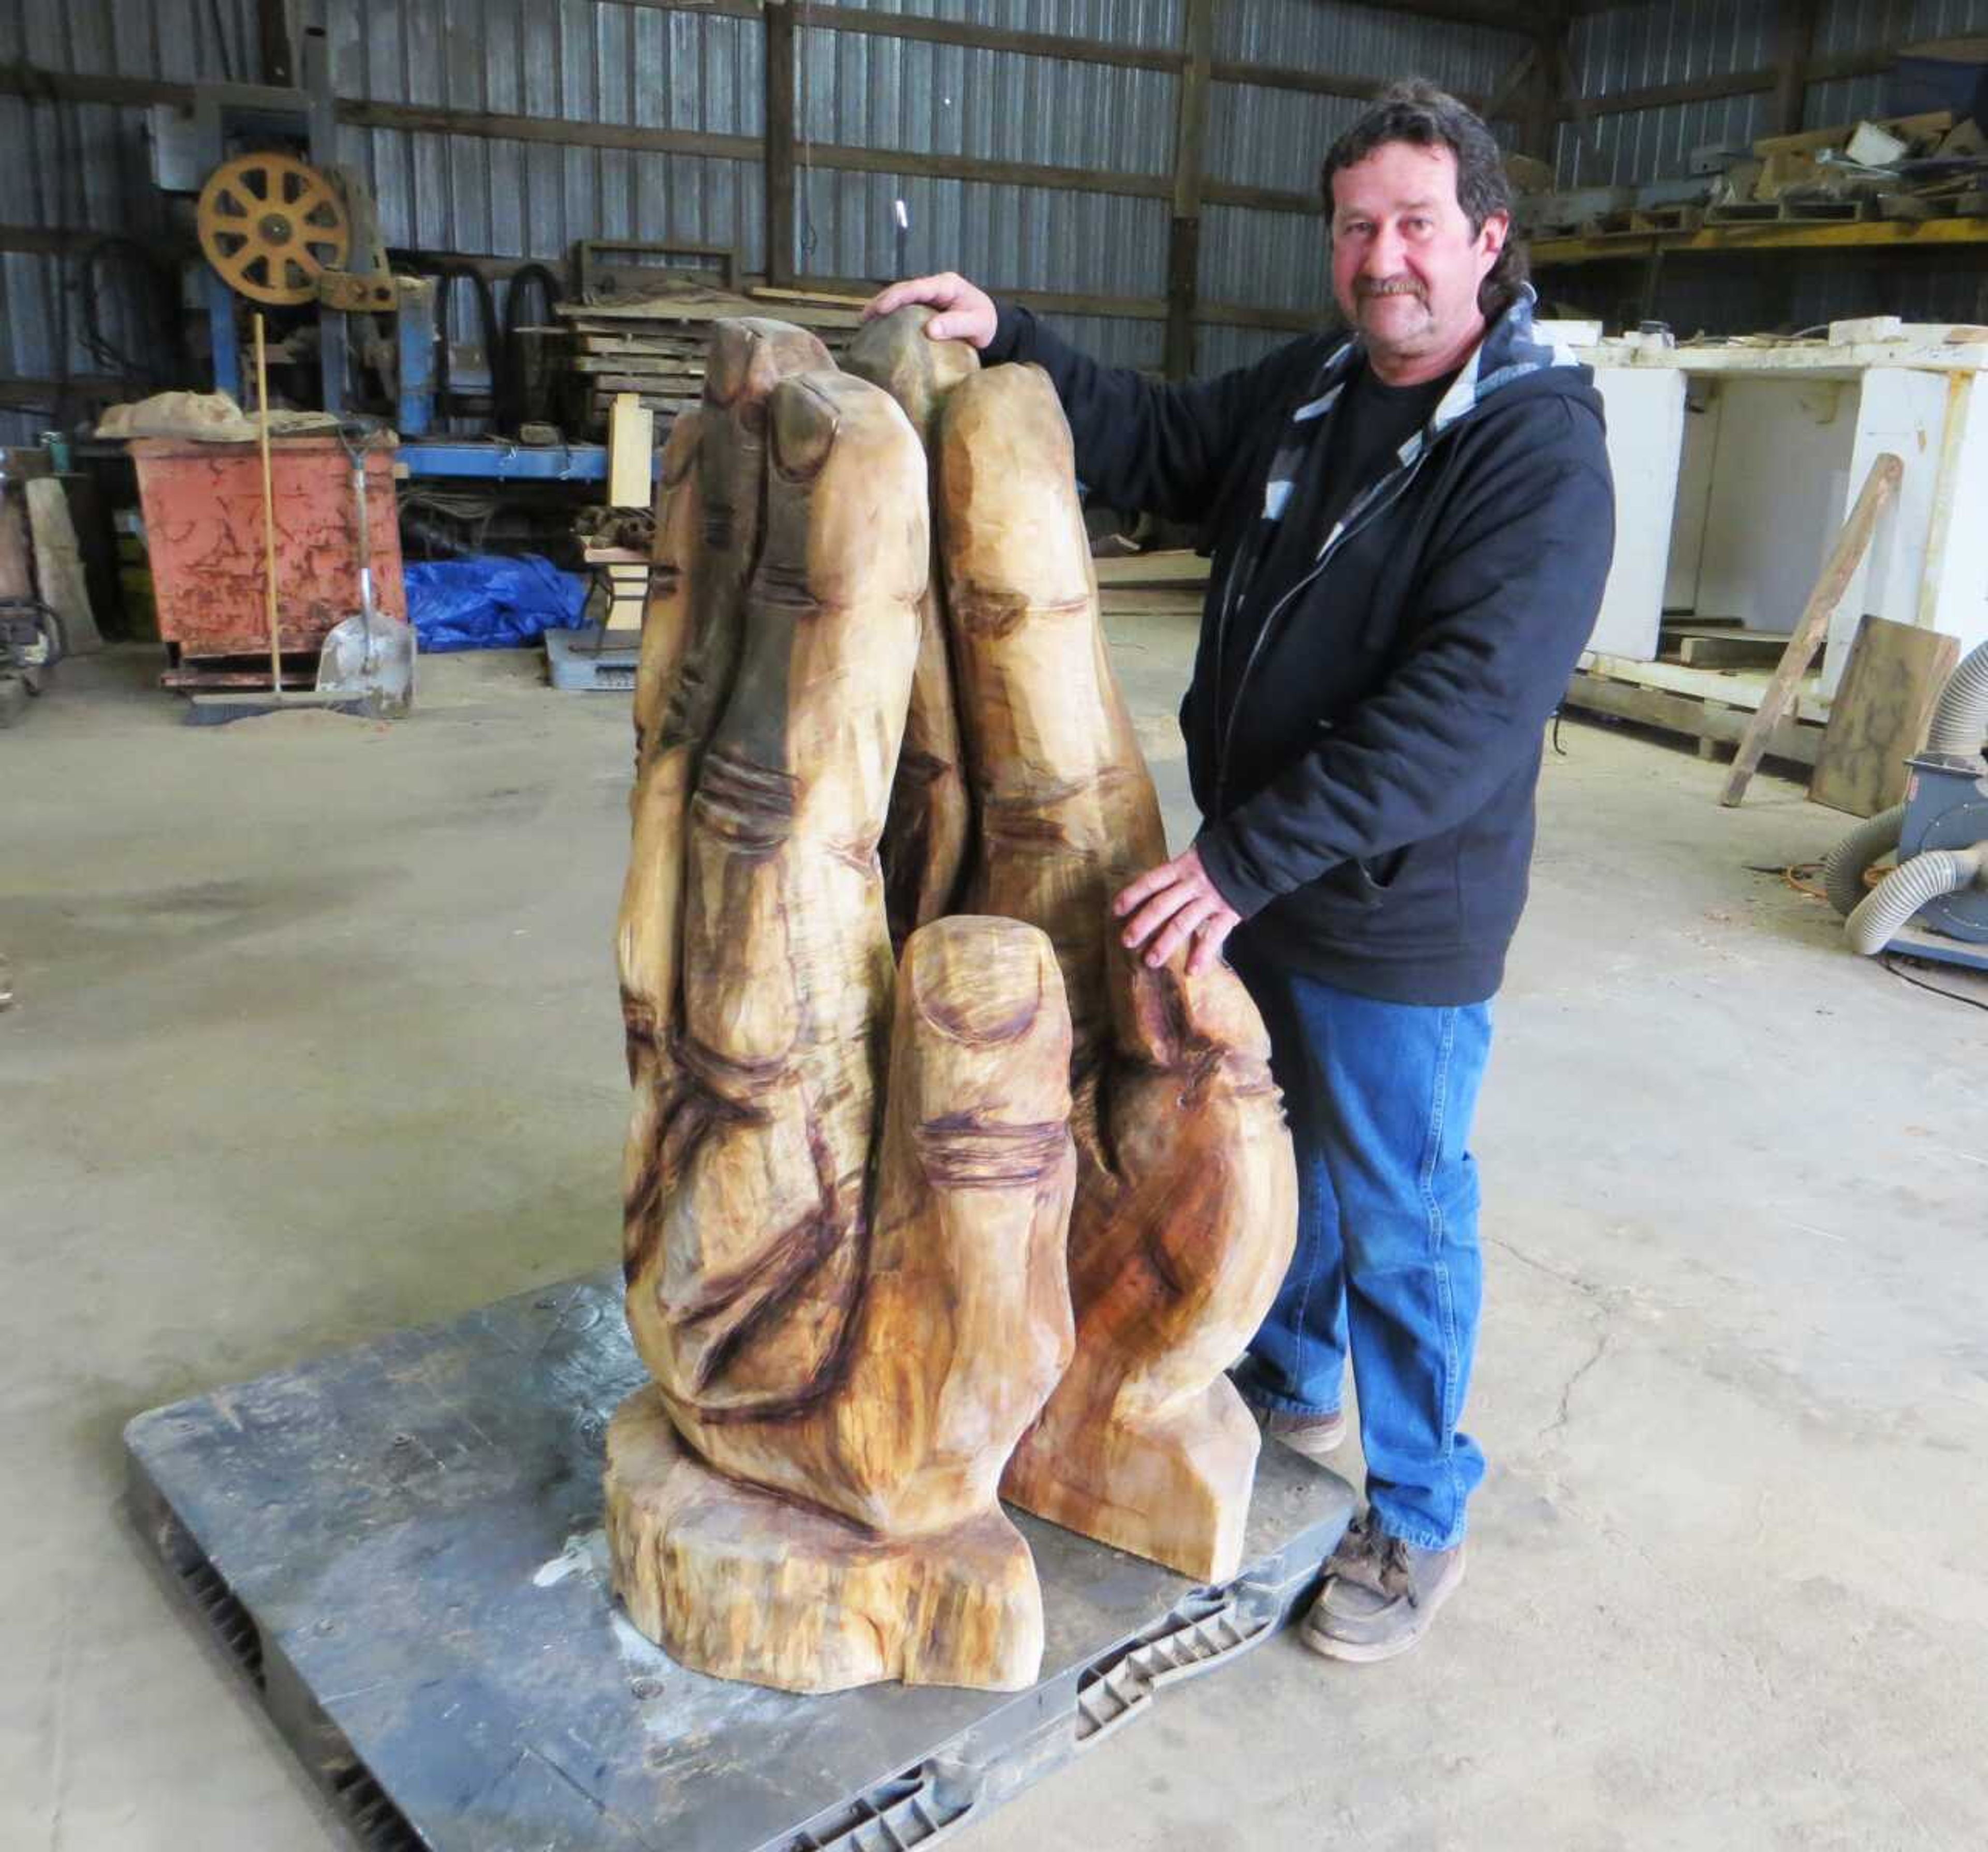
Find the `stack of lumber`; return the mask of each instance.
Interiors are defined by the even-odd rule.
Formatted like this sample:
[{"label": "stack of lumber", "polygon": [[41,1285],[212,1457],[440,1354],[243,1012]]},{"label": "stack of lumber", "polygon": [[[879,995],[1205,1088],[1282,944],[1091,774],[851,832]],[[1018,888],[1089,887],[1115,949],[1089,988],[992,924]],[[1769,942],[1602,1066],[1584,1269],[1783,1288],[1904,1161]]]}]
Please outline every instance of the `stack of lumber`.
[{"label": "stack of lumber", "polygon": [[568,367],[583,380],[585,421],[591,429],[603,427],[617,394],[637,394],[642,405],[668,418],[695,405],[702,394],[705,352],[715,323],[741,317],[767,317],[810,329],[837,357],[860,323],[861,298],[768,288],[737,294],[702,283],[688,283],[641,295],[558,304],[556,311],[571,341]]},{"label": "stack of lumber", "polygon": [[1973,121],[1940,110],[1879,120],[1861,120],[1698,152],[1708,164],[1719,167],[1699,181],[1663,181],[1636,188],[1592,188],[1528,197],[1526,223],[1534,235],[1607,237],[1693,232],[1702,227],[1883,218],[1911,219],[1988,213],[1988,140]]},{"label": "stack of lumber", "polygon": [[1761,220],[1865,217],[1915,218],[1980,212],[1988,169],[1980,130],[1969,120],[1956,123],[1952,113],[1942,110],[1765,138],[1753,144],[1751,157],[1734,162],[1723,176],[1708,217],[1713,224],[1747,223]]}]

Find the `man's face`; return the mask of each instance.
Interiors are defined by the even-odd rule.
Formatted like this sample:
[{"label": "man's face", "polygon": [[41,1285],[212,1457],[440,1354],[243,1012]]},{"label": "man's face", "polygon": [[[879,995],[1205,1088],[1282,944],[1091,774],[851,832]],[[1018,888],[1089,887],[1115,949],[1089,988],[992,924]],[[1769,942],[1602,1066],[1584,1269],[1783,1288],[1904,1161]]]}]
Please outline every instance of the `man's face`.
[{"label": "man's face", "polygon": [[1432,378],[1454,364],[1482,326],[1477,302],[1479,286],[1496,260],[1510,225],[1506,214],[1493,213],[1475,234],[1457,198],[1456,157],[1448,147],[1391,141],[1334,176],[1331,252],[1334,293],[1341,311],[1363,336],[1379,371],[1415,373],[1421,363]]}]

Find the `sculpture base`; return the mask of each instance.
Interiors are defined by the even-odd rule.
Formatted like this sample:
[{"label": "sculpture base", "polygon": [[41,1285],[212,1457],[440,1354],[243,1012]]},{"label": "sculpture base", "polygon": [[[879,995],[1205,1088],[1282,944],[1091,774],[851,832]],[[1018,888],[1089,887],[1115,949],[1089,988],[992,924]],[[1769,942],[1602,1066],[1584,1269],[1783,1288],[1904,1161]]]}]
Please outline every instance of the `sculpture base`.
[{"label": "sculpture base", "polygon": [[[1240,1579],[1211,1590],[1026,1515],[1016,1520],[1037,1566],[1047,1640],[1040,1683],[1020,1692],[885,1684],[813,1697],[711,1678],[678,1663],[637,1632],[611,1593],[600,1526],[604,1437],[616,1408],[647,1380],[627,1336],[619,1269],[607,1269],[147,1413],[125,1431],[136,1533],[198,1628],[242,1664],[245,1682],[337,1813],[370,1845],[418,1844],[438,1852],[485,1852],[556,1842],[614,1852],[768,1852],[860,1831],[867,1846],[888,1825],[909,1846],[941,1827],[982,1819],[1009,1797],[1141,1717],[1220,1701],[1219,1667],[1300,1612],[1353,1508],[1345,1482],[1275,1446],[1259,1462]],[[1180,1682],[1189,1662],[1209,1683]]]},{"label": "sculpture base", "polygon": [[1231,1382],[1219,1377],[1201,1395],[1147,1422],[1084,1418],[1082,1395],[1059,1393],[1011,1458],[1001,1483],[1003,1498],[1052,1522],[1208,1583],[1226,1580],[1240,1567],[1260,1439],[1256,1423]]},{"label": "sculpture base", "polygon": [[853,1522],[722,1476],[700,1461],[674,1433],[658,1391],[649,1387],[624,1401],[607,1431],[605,1519],[614,1589],[636,1627],[683,1664],[704,1673],[802,1693],[827,1693],[885,1681],[1017,1691],[1036,1682],[1043,1642],[1041,1597],[1033,1559],[1018,1530],[997,1508],[949,1531],[908,1539],[881,1537]]}]

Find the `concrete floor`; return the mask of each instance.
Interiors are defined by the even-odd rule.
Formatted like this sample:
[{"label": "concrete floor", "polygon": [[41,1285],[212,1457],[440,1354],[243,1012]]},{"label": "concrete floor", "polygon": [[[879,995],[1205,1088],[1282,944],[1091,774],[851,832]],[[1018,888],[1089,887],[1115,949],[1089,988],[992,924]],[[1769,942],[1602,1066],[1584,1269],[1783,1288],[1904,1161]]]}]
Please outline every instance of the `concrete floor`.
[{"label": "concrete floor", "polygon": [[[1969,1847],[1988,1845],[1988,1019],[1849,958],[1826,907],[1750,867],[1818,857],[1842,826],[1770,779],[1735,814],[1716,806],[1719,769],[1649,741],[1569,724],[1546,772],[1535,901],[1516,951],[1477,1141],[1487,1187],[1488,1313],[1469,1421],[1493,1462],[1474,1514],[1471,1580],[1418,1654],[1382,1668],[1329,1668],[1282,1639],[997,1815],[968,1843],[991,1852],[1075,1841],[1141,1847]],[[214,731],[183,728],[140,651],[64,667],[59,690],[0,743],[0,930],[19,999],[0,1022],[6,1294],[0,1305],[0,1845],[79,1851],[343,1846],[256,1705],[165,1599],[118,1516],[120,1424],[144,1408],[590,1269],[613,1256],[624,1090],[608,929],[623,865],[630,745],[623,701],[547,693],[526,656],[433,662],[418,718],[397,728],[292,715]],[[1178,836],[1188,821],[1172,713],[1189,639],[1151,624],[1115,639]]]}]

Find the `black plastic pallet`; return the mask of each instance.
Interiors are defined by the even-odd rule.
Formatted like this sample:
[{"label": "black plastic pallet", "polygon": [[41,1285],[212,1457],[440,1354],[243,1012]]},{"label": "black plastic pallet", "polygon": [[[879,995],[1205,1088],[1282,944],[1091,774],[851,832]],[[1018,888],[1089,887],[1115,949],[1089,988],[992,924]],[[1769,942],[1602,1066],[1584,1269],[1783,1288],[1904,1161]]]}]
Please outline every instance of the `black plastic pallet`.
[{"label": "black plastic pallet", "polygon": [[635,637],[608,641],[597,625],[573,630],[550,630],[543,634],[548,676],[551,685],[561,690],[584,691],[626,691],[634,688],[639,661],[639,642]]},{"label": "black plastic pallet", "polygon": [[199,1617],[252,1684],[274,1721],[367,1852],[521,1852],[553,1845],[694,1852],[907,1852],[965,1829],[1013,1793],[1138,1722],[1169,1687],[1215,1670],[1270,1638],[1307,1597],[1352,1509],[1346,1483],[1277,1447],[1261,1458],[1241,1575],[1212,1589],[1019,1513],[1043,1584],[1047,1644],[1040,1682],[1019,1694],[884,1685],[810,1698],[708,1678],[679,1667],[631,1628],[607,1590],[599,1529],[601,1445],[608,1416],[643,1377],[622,1320],[618,1277],[610,1271],[140,1416],[125,1430],[133,1516]]}]

